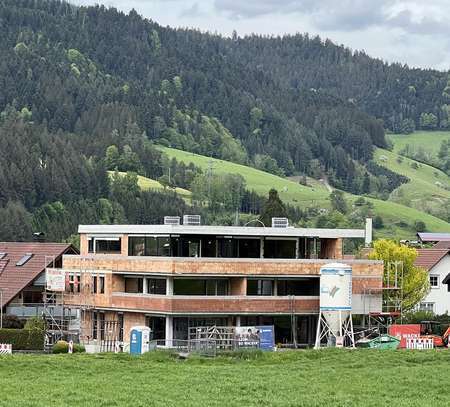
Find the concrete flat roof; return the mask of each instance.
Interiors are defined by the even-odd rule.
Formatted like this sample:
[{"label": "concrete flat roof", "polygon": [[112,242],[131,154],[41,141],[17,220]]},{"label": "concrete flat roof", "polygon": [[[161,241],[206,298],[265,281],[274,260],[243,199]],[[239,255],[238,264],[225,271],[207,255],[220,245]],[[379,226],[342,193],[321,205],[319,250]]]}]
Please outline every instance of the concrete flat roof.
[{"label": "concrete flat roof", "polygon": [[262,227],[232,226],[199,226],[179,225],[175,226],[171,225],[79,225],[78,232],[82,234],[95,235],[120,235],[124,234],[137,235],[204,235],[227,236],[247,236],[270,237],[306,237],[329,238],[365,238],[365,229],[336,229],[314,228],[300,228],[290,227],[284,228]]}]

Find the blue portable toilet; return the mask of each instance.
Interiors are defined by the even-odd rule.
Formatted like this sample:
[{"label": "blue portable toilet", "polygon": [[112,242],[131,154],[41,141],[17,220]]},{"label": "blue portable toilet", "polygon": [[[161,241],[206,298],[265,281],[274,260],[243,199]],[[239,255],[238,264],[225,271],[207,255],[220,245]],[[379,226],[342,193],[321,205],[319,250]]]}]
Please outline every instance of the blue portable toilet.
[{"label": "blue portable toilet", "polygon": [[149,351],[149,344],[151,336],[151,329],[146,326],[136,326],[131,329],[130,334],[130,354],[142,354]]}]

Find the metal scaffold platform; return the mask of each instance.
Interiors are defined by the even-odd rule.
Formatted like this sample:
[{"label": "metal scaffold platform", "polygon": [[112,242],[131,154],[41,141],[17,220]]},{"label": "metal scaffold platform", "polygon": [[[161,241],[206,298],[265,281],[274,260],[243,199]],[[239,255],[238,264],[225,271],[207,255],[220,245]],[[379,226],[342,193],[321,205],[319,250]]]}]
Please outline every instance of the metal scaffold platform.
[{"label": "metal scaffold platform", "polygon": [[[395,261],[386,263],[383,281],[383,286],[379,288],[364,288],[363,298],[364,304],[364,311],[363,327],[367,328],[367,332],[376,332],[379,334],[384,334],[388,332],[389,326],[393,324],[398,320],[402,323],[403,311],[403,262],[399,261]],[[382,296],[382,304],[381,311],[372,311],[371,299],[377,296]]]}]

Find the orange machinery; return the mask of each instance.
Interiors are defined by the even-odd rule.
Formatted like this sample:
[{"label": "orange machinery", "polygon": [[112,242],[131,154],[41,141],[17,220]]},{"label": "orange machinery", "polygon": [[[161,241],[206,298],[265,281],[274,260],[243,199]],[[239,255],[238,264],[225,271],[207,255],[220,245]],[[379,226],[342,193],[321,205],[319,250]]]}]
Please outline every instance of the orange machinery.
[{"label": "orange machinery", "polygon": [[428,338],[432,338],[435,347],[439,347],[448,346],[450,334],[450,327],[449,325],[443,334],[444,335],[440,335],[441,325],[439,322],[433,321],[422,321],[420,325],[421,337]]}]

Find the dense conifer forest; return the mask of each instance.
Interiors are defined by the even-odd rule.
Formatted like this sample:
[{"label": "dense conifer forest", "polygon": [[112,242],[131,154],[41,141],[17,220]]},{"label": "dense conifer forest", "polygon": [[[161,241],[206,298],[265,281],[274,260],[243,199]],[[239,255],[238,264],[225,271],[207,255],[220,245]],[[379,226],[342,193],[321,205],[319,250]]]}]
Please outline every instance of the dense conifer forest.
[{"label": "dense conifer forest", "polygon": [[[389,64],[316,37],[301,35],[278,37],[249,36],[228,38],[198,31],[163,27],[131,11],[128,15],[104,6],[79,7],[58,0],[3,0],[0,4],[0,233],[0,239],[28,239],[33,231],[45,232],[49,239],[62,240],[74,235],[78,222],[125,223],[160,222],[164,214],[201,213],[211,221],[233,222],[235,210],[258,214],[265,200],[246,188],[245,183],[237,177],[217,180],[218,185],[227,185],[234,195],[213,204],[187,203],[170,191],[140,191],[134,173],[159,180],[164,184],[195,190],[206,175],[199,168],[170,160],[154,146],[159,144],[252,166],[282,176],[296,175],[324,178],[334,187],[357,194],[382,194],[391,191],[408,180],[372,162],[374,147],[388,147],[384,131],[409,132],[416,128],[445,129],[450,127],[450,80],[447,73],[409,68],[399,64]],[[286,208],[295,222],[307,221],[308,215],[299,208]],[[107,170],[129,172],[125,177],[107,175]]]}]

